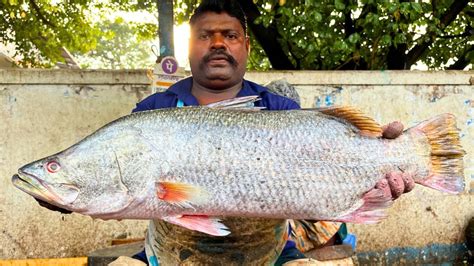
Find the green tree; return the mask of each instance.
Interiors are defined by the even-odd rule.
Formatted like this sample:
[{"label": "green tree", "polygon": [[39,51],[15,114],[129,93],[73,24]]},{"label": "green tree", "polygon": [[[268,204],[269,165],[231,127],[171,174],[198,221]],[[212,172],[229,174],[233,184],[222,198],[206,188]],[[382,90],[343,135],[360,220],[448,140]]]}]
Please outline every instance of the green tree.
[{"label": "green tree", "polygon": [[97,39],[95,48],[85,54],[79,54],[76,52],[76,57],[80,63],[82,68],[94,68],[117,69],[128,68],[126,69],[143,68],[149,66],[155,62],[150,58],[151,48],[153,44],[152,40],[156,38],[156,24],[150,24],[127,22],[122,17],[118,17],[113,20],[104,19],[99,21],[97,25],[101,32]]},{"label": "green tree", "polygon": [[[142,53],[134,49],[124,49],[129,40],[143,41],[154,39],[158,25],[143,24],[139,25],[126,23],[120,20],[111,23],[105,18],[106,14],[119,10],[127,11],[148,10],[154,11],[156,3],[152,1],[144,1],[132,2],[121,0],[104,1],[84,0],[61,1],[39,0],[0,0],[0,42],[14,44],[16,53],[15,57],[20,59],[19,63],[24,66],[35,66],[48,67],[52,66],[57,62],[64,62],[61,52],[63,47],[75,55],[82,55],[88,53],[99,56],[103,62],[111,67],[126,66],[131,66],[132,61],[124,59]],[[115,47],[105,44],[107,40],[116,42]],[[119,56],[116,50],[125,53]],[[112,32],[113,28],[118,32]]]},{"label": "green tree", "polygon": [[[473,43],[474,23],[474,2],[467,0],[379,0],[240,0],[248,19],[248,23],[252,40],[252,46],[249,67],[255,69],[404,69],[408,69],[418,62],[424,63],[431,69],[463,69],[474,61]],[[112,0],[106,3],[89,0],[70,1],[66,4],[59,0],[55,5],[45,0],[0,0],[0,37],[3,42],[14,43],[25,65],[52,64],[61,60],[59,49],[65,47],[74,54],[82,54],[97,49],[99,41],[110,39],[110,32],[100,30],[100,25],[88,20],[91,14],[89,6],[102,12],[109,10],[146,10],[156,15],[156,1],[149,0],[133,2],[118,0]],[[174,0],[176,23],[187,21],[193,8],[198,4],[198,0]],[[156,28],[133,25],[133,29],[141,29],[144,37],[156,35]]]},{"label": "green tree", "polygon": [[[263,53],[267,56],[272,67],[277,69],[408,69],[419,61],[425,64],[431,69],[462,69],[474,61],[473,43],[474,27],[474,2],[467,0],[438,0],[426,1],[416,0],[286,0],[241,0],[240,2],[247,16],[249,27],[258,44],[253,47],[250,62],[251,66],[257,68],[265,68],[270,66],[260,63]],[[181,5],[192,6],[196,4],[196,0],[187,0]],[[186,19],[190,14],[184,11],[178,18]],[[449,59],[456,61],[446,68]]]},{"label": "green tree", "polygon": [[98,30],[90,25],[87,20],[83,19],[86,9],[84,4],[66,4],[62,1],[55,4],[49,3],[52,1],[38,1],[0,0],[0,38],[3,43],[11,43],[15,45],[16,55],[21,57],[21,64],[34,66],[41,65],[48,65],[52,62],[61,61],[61,47],[65,47],[71,51],[86,52],[95,46]]}]

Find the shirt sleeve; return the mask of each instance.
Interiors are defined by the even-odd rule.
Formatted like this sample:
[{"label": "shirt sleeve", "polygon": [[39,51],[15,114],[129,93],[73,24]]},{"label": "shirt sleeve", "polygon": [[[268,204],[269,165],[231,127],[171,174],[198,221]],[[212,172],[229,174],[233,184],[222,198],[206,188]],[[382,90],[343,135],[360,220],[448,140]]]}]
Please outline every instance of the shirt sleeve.
[{"label": "shirt sleeve", "polygon": [[132,113],[135,112],[151,110],[159,109],[164,108],[176,107],[176,103],[177,99],[175,95],[174,94],[162,93],[158,93],[151,95],[146,98],[138,103],[137,102],[136,106],[132,111]]},{"label": "shirt sleeve", "polygon": [[301,107],[294,101],[290,99],[287,99],[287,102],[286,100],[283,106],[283,109],[280,110],[288,110],[301,109]]},{"label": "shirt sleeve", "polygon": [[288,110],[301,109],[299,105],[294,101],[291,99],[278,95],[268,92],[263,95],[262,96],[262,100],[264,101],[263,106],[264,106],[269,110]]},{"label": "shirt sleeve", "polygon": [[149,110],[152,110],[153,108],[153,102],[151,98],[152,97],[149,97],[136,104],[136,106],[132,111],[132,113],[137,112]]}]

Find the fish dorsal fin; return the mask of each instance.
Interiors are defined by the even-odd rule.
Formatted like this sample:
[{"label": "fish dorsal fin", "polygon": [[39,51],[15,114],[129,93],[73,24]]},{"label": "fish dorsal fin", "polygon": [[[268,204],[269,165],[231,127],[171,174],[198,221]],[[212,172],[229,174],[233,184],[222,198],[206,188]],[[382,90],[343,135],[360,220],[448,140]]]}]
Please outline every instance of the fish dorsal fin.
[{"label": "fish dorsal fin", "polygon": [[261,99],[259,97],[258,95],[253,95],[251,96],[238,97],[213,103],[206,105],[206,107],[220,109],[235,109],[253,111],[258,111],[262,109],[264,109],[264,107],[255,107],[253,103]]},{"label": "fish dorsal fin", "polygon": [[324,114],[340,118],[345,120],[360,130],[360,134],[364,136],[373,137],[381,137],[383,131],[381,126],[373,119],[369,117],[356,108],[348,106],[337,106],[333,107],[326,107],[316,108],[316,110]]}]

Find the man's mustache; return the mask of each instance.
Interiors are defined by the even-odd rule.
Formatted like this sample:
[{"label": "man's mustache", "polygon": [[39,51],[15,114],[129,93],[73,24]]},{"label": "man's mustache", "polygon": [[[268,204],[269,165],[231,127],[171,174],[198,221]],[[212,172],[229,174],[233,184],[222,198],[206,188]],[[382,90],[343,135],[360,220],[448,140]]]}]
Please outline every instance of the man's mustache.
[{"label": "man's mustache", "polygon": [[233,66],[237,66],[238,64],[234,57],[227,53],[222,49],[217,49],[212,51],[203,57],[203,62],[207,63],[208,62],[213,59],[213,57],[217,56],[221,56],[225,57],[225,61],[226,60]]}]

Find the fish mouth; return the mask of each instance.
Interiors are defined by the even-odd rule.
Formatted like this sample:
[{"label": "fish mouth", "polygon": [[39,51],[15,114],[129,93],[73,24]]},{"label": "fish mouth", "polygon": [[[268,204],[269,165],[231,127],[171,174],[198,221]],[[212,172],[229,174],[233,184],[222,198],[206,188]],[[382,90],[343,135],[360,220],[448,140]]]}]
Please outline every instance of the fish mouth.
[{"label": "fish mouth", "polygon": [[12,182],[14,186],[26,193],[34,197],[55,205],[60,205],[64,206],[67,204],[57,194],[53,192],[49,185],[35,176],[26,172],[19,170],[18,174],[13,175]]}]

